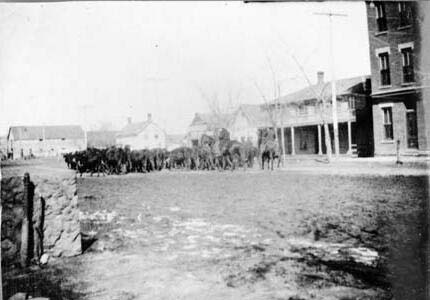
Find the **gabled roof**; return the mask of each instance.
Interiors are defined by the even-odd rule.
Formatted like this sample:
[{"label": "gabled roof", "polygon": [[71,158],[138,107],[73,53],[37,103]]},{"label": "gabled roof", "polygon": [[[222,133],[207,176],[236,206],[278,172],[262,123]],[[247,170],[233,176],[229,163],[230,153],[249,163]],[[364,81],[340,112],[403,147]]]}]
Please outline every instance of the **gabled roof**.
[{"label": "gabled roof", "polygon": [[85,134],[81,126],[75,125],[62,125],[60,126],[12,126],[9,128],[8,139],[12,133],[15,140],[24,140],[55,139],[63,139],[61,138],[70,139],[84,139]]},{"label": "gabled roof", "polygon": [[256,127],[264,127],[268,126],[269,123],[270,125],[270,118],[268,112],[264,108],[262,105],[260,105],[242,104],[237,111],[238,114],[238,112],[242,112],[248,120],[250,124],[251,124]]},{"label": "gabled roof", "polygon": [[147,126],[153,122],[149,120],[141,122],[127,124],[121,131],[117,133],[117,137],[126,137],[135,136],[139,134],[146,129]]},{"label": "gabled roof", "polygon": [[203,125],[207,126],[209,130],[211,130],[217,128],[227,128],[232,119],[233,115],[234,114],[228,113],[219,114],[203,113],[196,113],[192,122],[190,126],[194,126]]},{"label": "gabled roof", "polygon": [[[275,100],[274,103],[278,101],[282,104],[299,103],[308,100],[315,100],[316,98],[315,93],[320,96],[323,95],[327,99],[331,99],[331,82],[321,82],[281,97]],[[356,77],[336,80],[336,95],[339,96],[345,95],[353,93],[362,94],[366,94],[365,90],[364,83],[369,76],[360,76]]]}]

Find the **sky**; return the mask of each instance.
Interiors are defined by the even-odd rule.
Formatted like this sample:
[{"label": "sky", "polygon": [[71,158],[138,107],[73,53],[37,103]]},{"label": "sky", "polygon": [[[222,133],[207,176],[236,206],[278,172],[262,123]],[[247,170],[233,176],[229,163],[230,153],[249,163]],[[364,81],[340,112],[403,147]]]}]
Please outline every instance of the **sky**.
[{"label": "sky", "polygon": [[[185,133],[196,112],[210,112],[210,103],[217,102],[223,111],[244,103],[259,104],[275,96],[274,81],[283,95],[306,86],[305,74],[312,82],[316,82],[316,71],[325,71],[325,78],[330,80],[329,47],[329,18],[314,13],[331,11],[348,15],[333,19],[333,37],[336,79],[370,74],[370,70],[365,2],[273,3],[211,2],[95,2],[28,3],[0,3],[0,135],[5,135],[10,125],[45,125],[80,124],[86,129],[112,128],[119,130],[130,116],[134,122],[144,121],[149,112],[158,124],[171,134]],[[303,66],[305,72],[301,72],[293,57]]]}]

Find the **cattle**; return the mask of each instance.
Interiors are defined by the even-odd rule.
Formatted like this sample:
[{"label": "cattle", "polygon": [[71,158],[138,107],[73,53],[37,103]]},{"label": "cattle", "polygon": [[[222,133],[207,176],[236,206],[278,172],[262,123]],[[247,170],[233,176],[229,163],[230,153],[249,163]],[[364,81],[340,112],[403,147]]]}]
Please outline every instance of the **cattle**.
[{"label": "cattle", "polygon": [[[89,148],[83,151],[78,151],[64,154],[63,156],[68,168],[75,170],[81,175],[85,173],[90,173],[91,177],[94,173],[101,174],[126,174],[130,172],[146,173],[168,169],[205,170],[234,170],[242,167],[246,170],[248,167],[252,168],[255,159],[259,152],[257,148],[253,146],[249,140],[242,143],[235,140],[231,140],[229,132],[225,129],[222,129],[213,136],[203,135],[198,144],[191,147],[181,146],[169,152],[165,149],[159,148],[153,149],[131,150],[129,146],[123,147],[113,146],[106,149],[101,149]],[[264,150],[261,148],[264,157],[271,157],[269,149],[270,143],[266,143]]]}]

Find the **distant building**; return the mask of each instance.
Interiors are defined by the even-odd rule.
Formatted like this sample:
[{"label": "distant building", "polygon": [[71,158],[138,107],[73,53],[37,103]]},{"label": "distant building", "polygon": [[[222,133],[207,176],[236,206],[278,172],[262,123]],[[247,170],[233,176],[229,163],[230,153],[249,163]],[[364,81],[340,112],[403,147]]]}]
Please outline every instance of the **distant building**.
[{"label": "distant building", "polygon": [[169,151],[179,147],[186,146],[186,142],[185,135],[181,134],[169,134],[167,135],[166,136],[166,149]]},{"label": "distant building", "polygon": [[[323,124],[323,119],[329,124],[333,150],[333,124],[331,102],[331,83],[324,81],[324,72],[318,72],[318,82],[313,85],[281,97],[270,104],[268,111],[272,111],[270,118],[270,128],[275,124],[280,128],[284,127],[284,139],[286,154],[322,154],[326,152]],[[365,76],[336,80],[337,108],[340,154],[353,154],[356,150],[360,156],[371,156],[373,151],[372,123],[370,93],[370,80]],[[323,97],[329,105],[324,113],[318,97]],[[281,136],[280,129],[278,129],[278,135]]]},{"label": "distant building", "polygon": [[88,131],[87,134],[87,147],[89,148],[93,148],[104,149],[116,145],[116,138],[117,132],[115,131]]},{"label": "distant building", "polygon": [[196,113],[192,121],[187,130],[186,139],[188,146],[198,145],[198,143],[202,135],[205,134],[213,136],[216,130],[223,128],[228,128],[233,114],[223,114],[201,113]]},{"label": "distant building", "polygon": [[423,50],[430,48],[428,32],[423,33],[424,29],[429,27],[430,18],[428,12],[430,8],[428,1],[388,2],[366,1],[370,52],[372,91],[375,155],[395,154],[398,140],[400,144],[401,153],[421,153],[430,151],[430,131],[428,127],[430,123],[430,69],[429,54]]},{"label": "distant building", "polygon": [[33,156],[38,157],[56,156],[64,153],[86,149],[85,136],[83,129],[79,126],[11,126],[7,136],[7,146],[8,156],[14,159],[24,158]]},{"label": "distant building", "polygon": [[259,129],[266,128],[271,126],[268,113],[261,105],[242,104],[244,105],[240,105],[233,115],[229,124],[228,129],[229,130],[231,139],[233,139],[242,142],[250,140],[254,146],[257,146],[258,140]]},{"label": "distant building", "polygon": [[164,130],[152,120],[151,114],[148,114],[147,120],[142,122],[132,123],[130,118],[128,119],[128,123],[121,131],[117,133],[116,137],[116,141],[119,146],[130,146],[131,149],[147,149],[162,148],[166,148],[166,134]]},{"label": "distant building", "polygon": [[6,158],[7,156],[7,136],[0,136],[0,160]]}]

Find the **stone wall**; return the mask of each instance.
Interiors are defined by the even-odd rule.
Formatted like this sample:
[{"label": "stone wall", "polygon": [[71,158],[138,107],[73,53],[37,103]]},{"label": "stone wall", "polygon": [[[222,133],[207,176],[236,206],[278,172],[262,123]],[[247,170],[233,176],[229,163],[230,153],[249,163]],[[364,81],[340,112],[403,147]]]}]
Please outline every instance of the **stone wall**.
[{"label": "stone wall", "polygon": [[[81,253],[81,245],[78,204],[76,181],[76,174],[69,172],[64,172],[40,175],[32,175],[30,171],[30,179],[34,186],[34,209],[33,224],[35,224],[44,210],[43,235],[43,248],[44,252],[52,256],[73,256]],[[1,203],[3,208],[2,217],[1,243],[2,249],[2,262],[4,266],[10,266],[19,260],[19,252],[21,240],[21,226],[24,215],[23,204],[23,194],[24,188],[22,176],[11,176],[2,178],[1,183]]]}]

